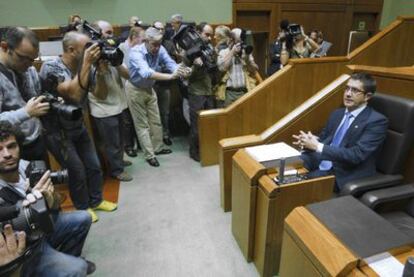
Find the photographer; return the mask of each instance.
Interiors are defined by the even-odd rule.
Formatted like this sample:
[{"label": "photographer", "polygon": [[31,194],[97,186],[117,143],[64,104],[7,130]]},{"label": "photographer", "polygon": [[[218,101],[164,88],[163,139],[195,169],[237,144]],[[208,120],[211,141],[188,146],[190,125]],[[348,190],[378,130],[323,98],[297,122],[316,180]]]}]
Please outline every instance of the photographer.
[{"label": "photographer", "polygon": [[[83,246],[91,224],[91,217],[87,212],[83,211],[64,213],[59,213],[59,201],[55,197],[53,185],[50,178],[50,171],[46,172],[34,186],[30,189],[26,175],[26,169],[29,162],[20,159],[20,149],[19,145],[22,137],[21,133],[9,123],[0,120],[0,206],[4,207],[14,205],[18,203],[17,201],[23,201],[23,205],[31,205],[38,201],[44,197],[50,209],[54,223],[54,231],[36,240],[40,244],[35,244],[32,255],[24,262],[22,270],[22,276],[72,276],[84,276],[94,271],[96,266],[92,263],[80,258]],[[11,230],[6,226],[5,233]],[[24,246],[23,242],[20,247]]]},{"label": "photographer", "polygon": [[[121,76],[125,79],[129,79],[128,70],[121,64],[117,66],[110,65],[108,61],[99,61],[106,64],[108,77],[104,78],[107,88],[107,96],[103,99],[98,98],[92,93],[88,93],[90,112],[96,127],[99,138],[103,143],[105,153],[108,161],[110,174],[113,178],[126,182],[131,181],[133,178],[124,170],[124,166],[128,166],[132,164],[130,161],[123,161],[123,130],[124,126],[122,118],[122,113],[128,109],[126,97],[124,89],[124,85]],[[94,27],[101,32],[103,39],[109,39],[113,38],[113,26],[108,22],[101,20],[94,23]]]},{"label": "photographer", "polygon": [[298,58],[307,58],[311,57],[312,52],[317,51],[319,45],[305,34],[302,26],[295,24],[290,24],[288,27],[288,33],[285,38],[285,40],[282,44],[282,49],[280,59],[283,66],[289,62],[289,59]]},{"label": "photographer", "polygon": [[283,67],[281,63],[281,58],[282,44],[285,40],[288,33],[289,20],[282,20],[279,25],[279,32],[278,36],[273,43],[269,46],[270,52],[269,54],[271,62],[267,71],[268,76],[270,76],[274,73],[281,69]]},{"label": "photographer", "polygon": [[[117,208],[116,204],[103,200],[102,195],[103,176],[97,154],[86,128],[82,117],[72,120],[68,120],[58,115],[50,119],[45,127],[47,133],[46,137],[49,149],[63,168],[67,168],[69,176],[69,187],[70,195],[75,207],[79,210],[88,210],[92,217],[92,221],[96,222],[98,218],[94,210],[112,211]],[[70,104],[82,108],[86,100],[90,81],[93,88],[92,92],[97,99],[105,99],[108,93],[107,80],[110,76],[107,63],[100,60],[101,51],[98,43],[94,43],[89,47],[85,49],[86,44],[90,42],[90,38],[85,34],[74,32],[68,32],[63,39],[63,53],[61,57],[43,63],[40,74],[43,79],[57,79],[57,84],[50,93],[63,98],[66,104]],[[91,72],[94,64],[96,64],[96,81],[93,85]]]},{"label": "photographer", "polygon": [[257,72],[258,68],[251,53],[247,53],[242,47],[243,46],[241,36],[242,30],[238,28],[232,29],[233,41],[226,49],[221,50],[218,55],[217,63],[219,70],[226,73],[221,81],[226,84],[224,106],[226,107],[238,99],[255,86],[251,81],[249,74],[253,75]]},{"label": "photographer", "polygon": [[[204,63],[201,57],[198,57],[192,61],[185,59],[185,64],[192,67],[192,72],[188,79],[189,102],[190,114],[190,157],[194,160],[198,162],[200,161],[199,150],[198,125],[198,112],[202,110],[213,109],[215,100],[212,90],[212,79],[207,67]],[[210,53],[214,55],[213,47],[211,44],[211,40],[213,36],[213,30],[211,26],[205,23],[202,23],[197,26],[197,31],[205,44],[211,49]],[[216,57],[211,57],[212,61]]]},{"label": "photographer", "polygon": [[[128,66],[130,78],[126,85],[126,91],[131,114],[133,118],[138,137],[146,160],[150,166],[158,167],[160,164],[154,155],[170,154],[172,151],[163,144],[162,128],[156,94],[153,87],[155,81],[172,80],[184,75],[183,69],[179,67],[170,57],[165,49],[161,44],[163,35],[159,30],[153,27],[149,27],[145,32],[145,36],[144,43],[131,49],[129,56],[129,62]],[[169,73],[161,73],[161,65],[165,66]]]},{"label": "photographer", "polygon": [[40,84],[38,75],[35,68],[31,65],[38,56],[39,50],[39,42],[36,36],[31,30],[21,27],[11,27],[6,32],[1,42],[0,61],[0,98],[1,108],[0,119],[19,126],[25,135],[25,139],[22,146],[22,157],[29,160],[47,160],[46,149],[41,132],[42,126],[39,118],[47,113],[49,109],[49,104],[43,102],[44,97],[37,97],[40,92]]}]

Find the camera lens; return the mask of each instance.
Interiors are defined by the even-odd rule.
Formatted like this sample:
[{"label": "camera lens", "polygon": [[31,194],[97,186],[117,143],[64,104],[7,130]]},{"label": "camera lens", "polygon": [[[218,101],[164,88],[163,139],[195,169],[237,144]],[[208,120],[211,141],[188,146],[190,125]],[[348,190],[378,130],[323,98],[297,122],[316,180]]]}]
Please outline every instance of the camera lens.
[{"label": "camera lens", "polygon": [[50,177],[53,184],[62,184],[67,183],[68,179],[68,173],[67,169],[64,169],[64,170],[53,172],[51,172]]}]

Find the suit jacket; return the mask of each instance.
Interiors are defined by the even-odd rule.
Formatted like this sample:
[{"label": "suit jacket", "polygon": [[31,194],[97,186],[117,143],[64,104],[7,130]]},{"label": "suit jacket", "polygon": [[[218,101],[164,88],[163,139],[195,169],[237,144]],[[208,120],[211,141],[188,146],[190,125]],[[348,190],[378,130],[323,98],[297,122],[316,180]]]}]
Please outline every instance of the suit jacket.
[{"label": "suit jacket", "polygon": [[386,133],[388,125],[388,119],[384,116],[373,109],[367,106],[352,122],[339,146],[330,146],[336,131],[345,113],[345,108],[338,109],[331,114],[326,126],[320,134],[319,141],[324,144],[322,153],[310,152],[305,152],[302,156],[306,168],[311,171],[318,170],[319,164],[321,160],[328,160],[332,161],[333,165],[332,171],[336,178],[336,184],[340,190],[347,182],[364,177],[372,176],[376,174],[376,157],[386,137]]}]

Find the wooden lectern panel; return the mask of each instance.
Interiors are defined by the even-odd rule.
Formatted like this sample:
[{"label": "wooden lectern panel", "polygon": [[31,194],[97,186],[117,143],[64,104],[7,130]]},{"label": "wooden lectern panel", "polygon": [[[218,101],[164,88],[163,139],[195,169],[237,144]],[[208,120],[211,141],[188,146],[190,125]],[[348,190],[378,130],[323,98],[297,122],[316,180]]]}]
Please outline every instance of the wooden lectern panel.
[{"label": "wooden lectern panel", "polygon": [[265,173],[265,168],[248,155],[248,153],[243,149],[235,153],[233,160],[233,172],[232,197],[232,232],[244,256],[249,263],[252,260],[254,228],[257,185],[257,179]]},{"label": "wooden lectern panel", "polygon": [[261,276],[273,276],[279,272],[279,264],[281,253],[284,221],[287,216],[294,208],[312,203],[323,201],[331,198],[335,179],[334,176],[329,176],[301,181],[296,183],[287,184],[280,186],[276,184],[269,175],[264,175],[259,180],[259,188],[257,192],[255,232],[253,260]]},{"label": "wooden lectern panel", "polygon": [[345,276],[351,273],[353,269],[357,267],[358,258],[349,250],[320,222],[304,207],[298,207],[286,218],[285,222],[284,231],[300,249],[300,251],[294,252],[287,249],[289,245],[283,242],[282,251],[282,255],[280,271],[280,276],[308,276],[301,268],[296,268],[302,275],[291,275],[293,261],[297,261],[299,264],[304,263],[304,259],[308,259],[318,273],[319,271],[321,276]]}]

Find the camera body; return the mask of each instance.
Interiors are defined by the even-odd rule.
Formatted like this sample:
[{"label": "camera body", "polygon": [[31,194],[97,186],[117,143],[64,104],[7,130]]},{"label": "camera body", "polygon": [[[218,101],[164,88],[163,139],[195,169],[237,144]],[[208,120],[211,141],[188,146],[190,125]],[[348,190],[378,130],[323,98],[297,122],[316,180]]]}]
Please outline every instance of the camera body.
[{"label": "camera body", "polygon": [[215,56],[214,49],[206,42],[202,38],[193,26],[187,25],[183,25],[177,33],[172,37],[173,41],[186,51],[186,57],[192,62],[199,57],[202,59],[204,65],[208,71],[214,71],[217,67],[215,60]]},{"label": "camera body", "polygon": [[[44,161],[38,160],[40,161],[31,161],[26,169],[25,173],[27,178],[29,179],[29,183],[32,188],[36,185],[47,170],[48,170]],[[68,179],[68,173],[66,169],[63,170],[50,173],[50,177],[53,184],[60,184],[67,183]]]},{"label": "camera body", "polygon": [[119,43],[116,39],[112,38],[102,38],[101,32],[97,30],[93,27],[85,20],[82,25],[82,31],[86,34],[91,38],[92,42],[87,43],[85,47],[87,48],[91,46],[94,42],[98,43],[101,53],[101,59],[106,60],[111,63],[112,66],[118,66],[122,64],[124,56],[123,52],[119,48]]},{"label": "camera body", "polygon": [[254,50],[252,40],[252,32],[249,30],[242,29],[240,36],[241,43],[241,47],[244,51],[246,55],[250,55],[253,51]]},{"label": "camera body", "polygon": [[50,104],[49,115],[56,115],[60,116],[65,119],[70,120],[77,120],[82,117],[82,109],[76,106],[68,104],[63,103],[56,97],[48,92],[52,91],[56,91],[58,83],[56,75],[49,74],[46,79],[41,79],[41,85],[43,93],[41,94],[46,98],[42,101]]},{"label": "camera body", "polygon": [[73,105],[65,104],[58,100],[58,98],[47,92],[40,94],[45,97],[43,101],[41,102],[45,102],[49,103],[50,107],[49,113],[54,114],[60,116],[65,119],[75,121],[73,120],[77,120],[82,117],[83,113],[82,114],[82,109]]},{"label": "camera body", "polygon": [[293,23],[294,24],[289,24],[287,28],[289,34],[293,37],[297,36],[298,35],[302,34],[301,26],[299,24]]}]

